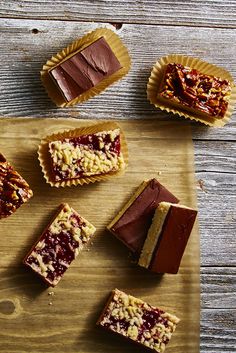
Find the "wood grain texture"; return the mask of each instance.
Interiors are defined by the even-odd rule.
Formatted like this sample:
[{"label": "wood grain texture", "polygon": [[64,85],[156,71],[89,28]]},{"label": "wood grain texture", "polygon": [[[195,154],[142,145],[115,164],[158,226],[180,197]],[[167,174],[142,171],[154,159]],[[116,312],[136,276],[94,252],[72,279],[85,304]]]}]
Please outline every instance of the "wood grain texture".
[{"label": "wood grain texture", "polygon": [[236,308],[235,283],[236,276],[236,272],[235,267],[218,267],[216,274],[216,269],[211,267],[202,267],[201,270],[201,304],[203,309],[229,309]]},{"label": "wood grain texture", "polygon": [[[117,31],[128,48],[132,59],[132,69],[124,79],[109,88],[102,94],[81,105],[64,109],[59,109],[50,101],[40,81],[39,71],[47,59],[77,38],[82,36],[91,29],[98,28],[101,24],[56,21],[44,21],[9,19],[2,19],[0,28],[1,32],[0,40],[2,64],[1,68],[0,85],[1,100],[0,115],[5,116],[64,117],[71,117],[99,119],[100,118],[141,119],[173,120],[185,124],[185,120],[162,112],[148,103],[146,96],[146,85],[152,66],[156,60],[162,56],[173,53],[185,54],[199,57],[227,68],[236,79],[236,63],[234,59],[236,50],[235,34],[233,30],[225,29],[194,28],[190,27],[183,27],[181,31],[175,26],[148,26],[126,25]],[[201,124],[193,123],[194,138],[201,139],[219,139],[234,140],[236,132],[235,112],[231,121],[222,129],[208,128]],[[38,34],[31,33],[34,28],[38,29]],[[141,38],[143,44],[139,45]]]},{"label": "wood grain texture", "polygon": [[235,1],[231,0],[209,0],[205,1],[199,0],[182,1],[166,0],[159,1],[151,0],[147,1],[139,0],[132,0],[92,1],[87,0],[80,2],[75,0],[69,1],[37,0],[32,1],[22,0],[19,2],[12,0],[8,1],[0,0],[0,13],[2,17],[45,19],[58,19],[66,21],[87,21],[131,23],[173,25],[190,25],[220,27],[227,27],[236,28],[236,6]]},{"label": "wood grain texture", "polygon": [[[1,99],[0,116],[48,116],[95,118],[147,119],[168,120],[173,119],[183,126],[190,124],[186,121],[158,111],[146,102],[145,87],[152,65],[160,56],[175,52],[195,55],[225,67],[236,77],[235,55],[236,51],[235,34],[236,12],[236,0],[178,1],[97,1],[17,1],[0,1],[0,26],[1,64],[0,87]],[[201,181],[197,185],[200,214],[199,218],[201,237],[201,284],[202,299],[201,322],[201,353],[235,353],[236,306],[235,301],[236,284],[235,279],[236,272],[235,255],[236,201],[235,156],[236,116],[234,112],[233,120],[222,129],[213,129],[197,124],[191,124],[195,147],[196,179]],[[118,32],[131,52],[134,65],[129,75],[122,81],[94,100],[72,110],[57,110],[46,96],[39,79],[39,71],[44,61],[77,37],[98,26],[104,25],[104,21],[126,23]],[[24,294],[24,305],[32,304],[34,291],[22,281],[23,272],[19,275],[13,268],[7,279],[13,295],[20,289]],[[8,340],[3,338],[7,345],[7,353],[15,353],[14,342],[22,340],[16,335]],[[9,313],[15,306],[10,303],[0,303],[0,311],[5,310]],[[5,277],[0,277],[1,294],[8,290]],[[61,352],[69,350],[61,345],[57,349]],[[85,23],[89,20],[97,20],[100,24]],[[127,23],[145,23],[145,25],[127,25]],[[48,296],[44,306],[50,309]],[[43,19],[57,19],[57,21],[40,21]],[[11,263],[13,255],[9,255],[7,262]],[[83,352],[83,347],[77,345],[78,351]],[[95,342],[101,348],[96,335]],[[43,346],[41,352],[48,352]],[[35,332],[35,320],[32,328]],[[38,312],[35,319],[41,316]],[[29,344],[33,344],[33,337]]]},{"label": "wood grain texture", "polygon": [[[185,204],[191,207],[196,207],[196,191],[194,182],[193,149],[190,128],[167,122],[161,123],[139,121],[119,122],[126,135],[129,151],[130,161],[126,174],[109,181],[79,187],[59,189],[53,188],[46,184],[41,172],[37,158],[37,147],[41,138],[58,130],[78,127],[88,123],[73,119],[18,119],[1,119],[0,149],[15,165],[16,169],[26,178],[35,193],[32,200],[20,208],[14,215],[1,221],[0,276],[0,297],[3,304],[0,303],[0,339],[3,353],[16,352],[57,352],[67,351],[72,352],[92,352],[96,346],[96,352],[129,352],[132,346],[117,338],[115,345],[112,337],[97,330],[94,324],[110,291],[117,287],[142,298],[146,301],[167,309],[182,318],[174,339],[168,347],[169,352],[176,353],[183,350],[193,353],[199,353],[199,239],[196,225],[189,240],[178,275],[170,275],[156,276],[129,263],[128,250],[116,239],[105,230],[106,226],[137,187],[145,179],[155,176],[165,185]],[[55,297],[50,297],[38,278],[20,265],[21,260],[38,237],[57,207],[62,202],[67,202],[97,227],[97,232],[89,251],[84,251],[72,265],[55,290]],[[25,337],[30,327],[31,333]],[[54,304],[48,305],[51,298]],[[161,166],[162,174],[158,175]],[[45,330],[46,325],[51,328]]]},{"label": "wood grain texture", "polygon": [[201,323],[201,343],[200,347],[202,352],[211,353],[220,353],[224,352],[229,353],[235,353],[236,341],[236,309],[225,309],[209,310],[211,309],[202,310]]}]

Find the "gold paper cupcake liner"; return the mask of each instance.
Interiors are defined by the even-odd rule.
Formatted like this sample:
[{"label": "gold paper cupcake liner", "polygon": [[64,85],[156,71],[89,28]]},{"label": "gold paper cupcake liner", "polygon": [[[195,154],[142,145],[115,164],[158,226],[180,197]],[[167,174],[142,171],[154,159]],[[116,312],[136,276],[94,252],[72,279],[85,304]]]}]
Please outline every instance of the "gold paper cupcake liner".
[{"label": "gold paper cupcake liner", "polygon": [[[91,125],[78,128],[71,130],[67,130],[50,135],[41,140],[38,151],[38,157],[43,173],[46,182],[55,187],[61,187],[81,185],[86,184],[93,183],[99,181],[104,181],[114,176],[122,175],[125,171],[128,164],[128,150],[126,141],[125,136],[123,132],[118,124],[114,122],[102,122],[100,123],[95,123]],[[121,144],[121,152],[123,156],[125,164],[125,167],[122,169],[104,174],[91,176],[68,180],[55,182],[53,176],[51,165],[51,159],[48,146],[49,142],[60,140],[67,138],[71,138],[80,136],[85,135],[97,133],[103,131],[107,131],[111,130],[120,128]]]},{"label": "gold paper cupcake liner", "polygon": [[[99,94],[112,84],[119,80],[128,73],[131,66],[131,60],[127,49],[122,42],[118,35],[111,30],[106,28],[100,28],[88,33],[83,37],[75,41],[60,52],[47,61],[40,73],[43,84],[50,98],[57,106],[64,107],[68,107],[85,101]],[[50,71],[61,63],[82,50],[97,40],[102,37],[104,37],[122,66],[119,70],[103,80],[94,87],[88,90],[69,102],[66,101],[56,84],[51,77],[49,73]]]},{"label": "gold paper cupcake liner", "polygon": [[[173,113],[185,118],[197,121],[209,126],[217,127],[221,127],[225,125],[229,120],[233,112],[234,106],[236,102],[236,87],[233,78],[228,71],[222,68],[201,60],[200,59],[182,55],[173,54],[161,58],[153,67],[147,86],[147,97],[152,104],[156,107],[162,110]],[[162,80],[165,68],[168,63],[177,63],[196,69],[202,73],[215,76],[220,78],[229,80],[232,86],[232,89],[229,101],[227,110],[224,117],[220,119],[202,116],[200,112],[193,113],[185,110],[185,109],[176,108],[167,103],[166,104],[157,97]]]}]

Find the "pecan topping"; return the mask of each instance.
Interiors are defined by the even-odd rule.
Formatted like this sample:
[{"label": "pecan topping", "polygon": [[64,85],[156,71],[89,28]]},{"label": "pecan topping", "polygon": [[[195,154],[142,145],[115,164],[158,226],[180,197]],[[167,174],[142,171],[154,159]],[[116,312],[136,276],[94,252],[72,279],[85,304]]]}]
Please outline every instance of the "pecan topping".
[{"label": "pecan topping", "polygon": [[167,65],[167,66],[163,83],[160,90],[159,95],[161,97],[182,105],[183,107],[186,106],[202,112],[207,115],[216,118],[223,118],[227,110],[229,97],[232,89],[231,84],[228,80],[224,80],[220,78],[204,74],[196,70],[179,64],[171,63]]},{"label": "pecan topping", "polygon": [[6,160],[2,154],[0,154],[0,219],[8,216],[15,212],[17,208],[18,208],[30,198],[33,194],[32,190],[29,187],[28,183],[21,177],[19,173],[15,171],[11,165]]}]

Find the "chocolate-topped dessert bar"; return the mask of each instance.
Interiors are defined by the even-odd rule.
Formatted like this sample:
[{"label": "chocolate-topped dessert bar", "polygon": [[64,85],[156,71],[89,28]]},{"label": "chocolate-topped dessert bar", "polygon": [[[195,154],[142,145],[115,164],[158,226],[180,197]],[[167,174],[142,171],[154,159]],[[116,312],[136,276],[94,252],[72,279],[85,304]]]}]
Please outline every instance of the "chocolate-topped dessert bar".
[{"label": "chocolate-topped dessert bar", "polygon": [[125,164],[121,149],[121,145],[120,128],[111,130],[98,132],[93,134],[84,135],[76,137],[66,138],[56,141],[49,142],[49,153],[51,161],[51,166],[53,177],[55,181],[61,181],[104,174],[121,170],[125,168]]},{"label": "chocolate-topped dessert bar", "polygon": [[156,208],[161,201],[166,201],[174,203],[178,203],[179,201],[176,197],[155,179],[155,178],[143,182],[128,202],[124,206],[107,228],[112,233],[128,247],[134,254],[140,254],[143,245],[153,218]]},{"label": "chocolate-topped dessert bar", "polygon": [[103,36],[75,54],[71,57],[67,58],[54,68],[49,71],[49,72],[55,83],[59,88],[64,98],[68,102],[79,96],[81,94],[94,87],[103,80],[122,68],[120,63],[107,42]]},{"label": "chocolate-topped dessert bar", "polygon": [[180,320],[174,315],[168,313],[156,307],[152,306],[137,298],[127,294],[115,288],[112,292],[107,304],[96,324],[108,331],[115,333],[155,352],[161,353],[164,352],[165,348],[168,343]]},{"label": "chocolate-topped dessert bar", "polygon": [[0,152],[0,219],[10,216],[13,213],[24,203],[28,201],[33,195],[33,193],[28,184],[21,176],[11,165]]},{"label": "chocolate-topped dessert bar", "polygon": [[24,260],[24,264],[30,267],[35,272],[50,286],[54,286],[58,284],[64,273],[78,254],[89,241],[97,229],[67,204],[62,204],[56,216],[43,233]]},{"label": "chocolate-topped dessert bar", "polygon": [[168,273],[177,274],[183,254],[193,227],[197,215],[197,211],[182,205],[178,205],[167,202],[161,202],[157,208],[150,228],[141,253],[138,264],[154,272],[161,273]]},{"label": "chocolate-topped dessert bar", "polygon": [[163,100],[171,105],[193,112],[198,113],[207,118],[221,119],[224,117],[228,107],[228,103],[232,89],[231,84],[228,80],[202,73],[195,69],[175,63],[169,63],[166,67],[161,85],[159,89],[158,98],[159,100]]}]

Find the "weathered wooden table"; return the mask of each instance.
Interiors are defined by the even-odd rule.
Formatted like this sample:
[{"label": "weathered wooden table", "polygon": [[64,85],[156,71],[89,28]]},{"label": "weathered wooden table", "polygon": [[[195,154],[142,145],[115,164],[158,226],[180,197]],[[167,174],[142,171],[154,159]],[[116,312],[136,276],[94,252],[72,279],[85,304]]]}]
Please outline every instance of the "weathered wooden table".
[{"label": "weathered wooden table", "polygon": [[[170,119],[165,113],[155,110],[146,100],[146,84],[152,66],[158,57],[172,53],[187,54],[201,58],[224,67],[236,78],[236,0],[158,1],[124,0],[116,1],[55,1],[49,0],[19,1],[0,1],[0,59],[1,64],[0,87],[1,99],[0,116],[55,117],[109,118],[134,119]],[[229,124],[221,129],[209,129],[201,125],[191,123],[195,148],[195,163],[200,217],[201,251],[201,352],[236,352],[236,297],[235,293],[236,255],[235,227],[236,223],[236,192],[235,159],[236,113]],[[42,65],[50,56],[87,31],[109,23],[115,29],[130,50],[133,62],[132,69],[128,76],[116,86],[111,87],[105,93],[78,107],[63,109],[56,108],[48,98],[40,82],[39,73]],[[171,118],[179,120],[181,124],[190,124],[178,118]]]}]

